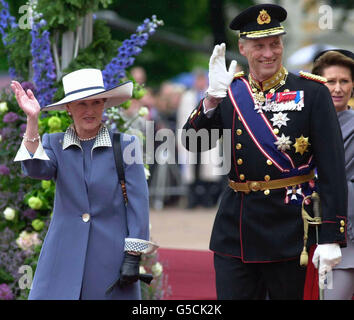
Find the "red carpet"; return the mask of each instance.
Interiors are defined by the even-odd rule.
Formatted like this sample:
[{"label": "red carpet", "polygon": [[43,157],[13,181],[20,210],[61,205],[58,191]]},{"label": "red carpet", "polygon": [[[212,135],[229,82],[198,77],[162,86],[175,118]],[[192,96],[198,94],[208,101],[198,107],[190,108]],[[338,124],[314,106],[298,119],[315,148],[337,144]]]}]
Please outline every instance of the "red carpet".
[{"label": "red carpet", "polygon": [[216,300],[215,277],[213,262],[213,253],[210,251],[186,250],[176,249],[160,249],[158,251],[159,255],[159,259],[164,268],[164,273],[168,275],[168,283],[171,289],[171,295],[166,298],[166,300]]}]

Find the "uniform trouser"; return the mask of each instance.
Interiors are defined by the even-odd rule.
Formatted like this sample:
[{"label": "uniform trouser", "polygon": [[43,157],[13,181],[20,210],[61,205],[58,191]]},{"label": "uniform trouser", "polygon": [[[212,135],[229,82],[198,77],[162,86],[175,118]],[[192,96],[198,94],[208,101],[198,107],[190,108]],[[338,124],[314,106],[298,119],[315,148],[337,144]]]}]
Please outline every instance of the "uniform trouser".
[{"label": "uniform trouser", "polygon": [[284,262],[260,263],[243,263],[241,259],[214,253],[214,264],[216,275],[216,280],[217,298],[221,300],[263,300],[267,297],[276,300],[303,300],[304,287],[306,275],[306,268],[299,266],[299,259],[292,260]]},{"label": "uniform trouser", "polygon": [[324,294],[324,300],[351,300],[354,295],[354,269],[333,269],[332,289],[325,289]]}]

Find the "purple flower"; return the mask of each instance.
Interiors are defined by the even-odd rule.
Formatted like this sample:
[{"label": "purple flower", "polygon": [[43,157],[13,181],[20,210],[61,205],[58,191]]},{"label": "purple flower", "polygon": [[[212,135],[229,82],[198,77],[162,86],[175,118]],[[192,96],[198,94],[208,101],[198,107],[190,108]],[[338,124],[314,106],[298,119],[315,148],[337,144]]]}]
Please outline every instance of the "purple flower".
[{"label": "purple flower", "polygon": [[117,85],[121,79],[125,77],[125,69],[129,67],[133,64],[136,59],[131,56],[136,56],[142,52],[141,47],[145,45],[150,35],[152,35],[157,27],[163,24],[163,21],[158,21],[155,15],[153,15],[151,20],[147,18],[141,25],[136,28],[136,33],[131,35],[129,39],[124,40],[122,44],[118,49],[117,56],[110,61],[106,66],[102,72],[104,80],[105,86],[108,89],[113,87]]},{"label": "purple flower", "polygon": [[25,132],[27,127],[27,125],[28,124],[24,123],[20,125],[20,134],[22,137]]},{"label": "purple flower", "polygon": [[10,113],[5,114],[3,118],[3,122],[8,123],[16,122],[19,118],[19,117],[16,113],[12,112],[8,112]]},{"label": "purple flower", "polygon": [[47,24],[43,18],[40,22],[33,25],[33,29],[31,30],[32,42],[31,41],[32,65],[34,70],[34,74],[33,79],[36,89],[36,94],[38,101],[41,106],[47,105],[51,103],[56,89],[53,89],[52,87],[56,79],[55,67],[54,60],[50,48],[50,34],[48,30],[41,31],[41,28]]},{"label": "purple flower", "polygon": [[31,209],[26,209],[26,210],[22,212],[22,215],[27,218],[31,220],[35,219],[37,215],[37,212],[35,210]]},{"label": "purple flower", "polygon": [[0,300],[13,300],[14,298],[13,294],[11,290],[7,284],[3,283],[4,284],[0,284]]},{"label": "purple flower", "polygon": [[35,92],[35,87],[33,83],[29,81],[25,81],[21,83],[21,85],[25,92],[26,90],[26,93],[29,88],[32,92]]},{"label": "purple flower", "polygon": [[9,175],[10,173],[10,169],[5,165],[0,165],[0,175]]}]

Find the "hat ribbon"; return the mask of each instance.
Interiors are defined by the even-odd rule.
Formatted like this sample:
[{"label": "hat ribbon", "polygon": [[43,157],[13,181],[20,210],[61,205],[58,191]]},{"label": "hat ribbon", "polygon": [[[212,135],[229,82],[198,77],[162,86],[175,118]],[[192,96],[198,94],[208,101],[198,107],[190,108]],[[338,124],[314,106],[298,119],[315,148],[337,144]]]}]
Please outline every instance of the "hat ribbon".
[{"label": "hat ribbon", "polygon": [[81,92],[90,90],[95,89],[104,89],[104,90],[106,89],[102,86],[96,86],[92,87],[89,87],[85,88],[72,91],[66,94],[65,93],[65,97],[66,97],[73,94]]}]

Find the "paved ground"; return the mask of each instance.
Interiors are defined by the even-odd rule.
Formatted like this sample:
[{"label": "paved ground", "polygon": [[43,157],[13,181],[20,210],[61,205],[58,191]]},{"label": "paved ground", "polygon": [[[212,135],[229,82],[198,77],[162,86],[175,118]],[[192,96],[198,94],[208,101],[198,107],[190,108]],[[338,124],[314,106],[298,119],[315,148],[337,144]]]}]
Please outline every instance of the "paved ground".
[{"label": "paved ground", "polygon": [[187,249],[204,250],[208,250],[210,236],[215,216],[217,211],[216,207],[211,209],[199,208],[189,210],[176,207],[168,207],[159,211],[151,209],[150,212],[151,234],[152,240],[158,244],[163,248]]}]

